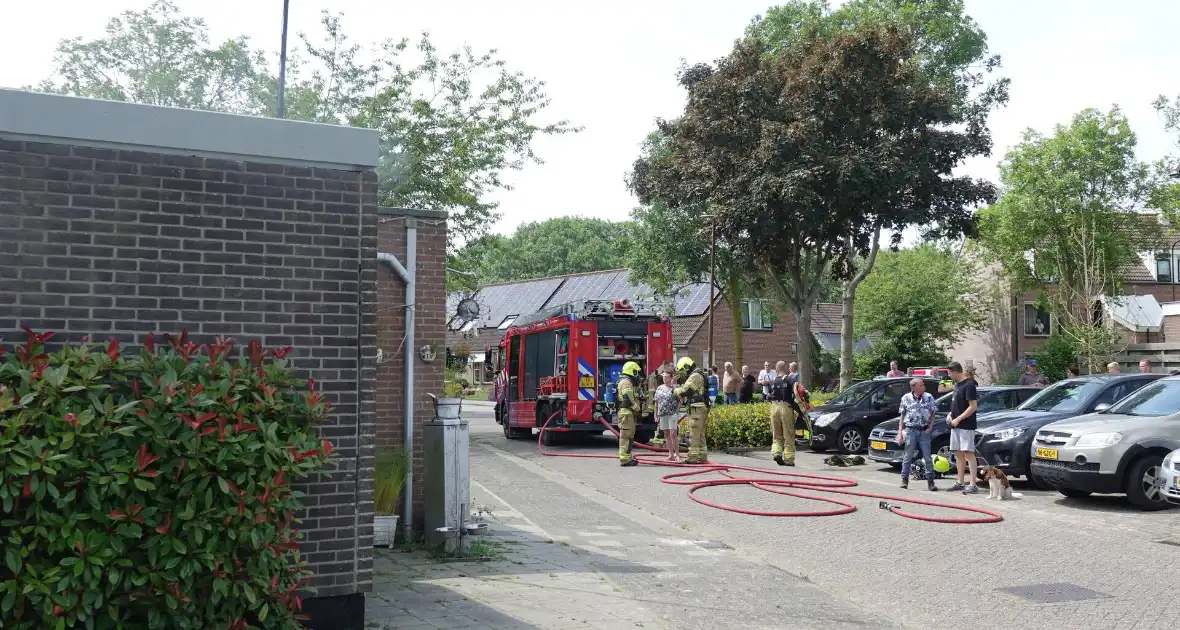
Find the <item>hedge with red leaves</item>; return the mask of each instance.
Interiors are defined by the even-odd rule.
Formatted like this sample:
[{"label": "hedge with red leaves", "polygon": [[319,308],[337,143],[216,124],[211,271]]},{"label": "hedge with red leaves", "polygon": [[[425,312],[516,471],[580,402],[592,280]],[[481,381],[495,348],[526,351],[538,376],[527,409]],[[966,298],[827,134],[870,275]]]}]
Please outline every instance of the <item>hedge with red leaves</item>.
[{"label": "hedge with red leaves", "polygon": [[183,333],[157,348],[151,337],[137,354],[124,354],[118,344],[70,346],[48,355],[43,347],[53,334],[26,330],[28,340],[10,351],[0,350],[0,627],[17,629],[118,628],[128,629],[296,628],[308,572],[298,556],[300,495],[291,485],[324,465],[331,454],[331,443],[317,439],[313,426],[327,416],[331,406],[311,381],[305,389],[293,381],[285,357],[290,348],[267,351],[252,341],[244,357],[234,358],[232,338],[199,347]]}]

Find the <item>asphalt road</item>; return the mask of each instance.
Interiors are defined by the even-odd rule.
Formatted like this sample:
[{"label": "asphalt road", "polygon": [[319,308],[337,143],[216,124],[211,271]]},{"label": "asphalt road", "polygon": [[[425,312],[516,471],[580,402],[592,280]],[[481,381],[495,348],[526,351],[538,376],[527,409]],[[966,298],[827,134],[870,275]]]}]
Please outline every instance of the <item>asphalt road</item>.
[{"label": "asphalt road", "polygon": [[[1024,497],[1002,503],[985,500],[986,493],[970,496],[947,493],[929,494],[920,483],[905,492],[897,488],[898,474],[887,467],[829,468],[818,454],[800,453],[798,471],[854,478],[864,491],[972,504],[999,510],[1006,519],[999,524],[953,525],[913,521],[879,510],[874,499],[853,499],[859,510],[848,515],[814,518],[751,517],[713,509],[689,500],[684,489],[660,482],[669,469],[649,466],[622,468],[610,460],[542,456],[533,441],[506,441],[487,408],[464,407],[472,434],[471,467],[473,478],[573,548],[614,552],[591,562],[673,627],[793,628],[908,627],[927,629],[966,622],[974,628],[1159,628],[1180,620],[1180,599],[1173,597],[1170,577],[1180,555],[1180,511],[1139,513],[1117,496],[1076,500],[1015,485]],[[822,504],[741,487],[717,487],[698,492],[707,499],[762,510],[813,510]],[[577,445],[553,447],[555,452],[612,454],[617,446],[613,438],[601,437]],[[711,461],[778,469],[764,452],[744,457],[711,453]],[[948,510],[906,506],[912,512],[947,515]],[[706,549],[691,541],[721,543],[730,549]],[[604,546],[592,544],[594,538],[612,540]]]}]

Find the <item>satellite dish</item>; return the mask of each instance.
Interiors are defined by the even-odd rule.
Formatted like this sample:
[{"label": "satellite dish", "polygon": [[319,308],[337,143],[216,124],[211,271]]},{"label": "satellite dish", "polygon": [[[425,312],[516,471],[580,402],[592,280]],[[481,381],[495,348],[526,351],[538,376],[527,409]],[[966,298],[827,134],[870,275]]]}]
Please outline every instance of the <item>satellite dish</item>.
[{"label": "satellite dish", "polygon": [[456,311],[457,317],[465,321],[470,321],[479,317],[480,311],[478,303],[473,298],[465,298],[458,303]]}]

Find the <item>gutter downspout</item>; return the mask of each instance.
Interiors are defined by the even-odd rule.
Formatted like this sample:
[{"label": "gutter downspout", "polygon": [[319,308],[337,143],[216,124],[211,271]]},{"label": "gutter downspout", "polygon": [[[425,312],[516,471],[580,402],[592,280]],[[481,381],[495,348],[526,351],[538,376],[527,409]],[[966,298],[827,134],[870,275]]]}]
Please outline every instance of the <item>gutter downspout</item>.
[{"label": "gutter downspout", "polygon": [[403,490],[404,504],[404,532],[405,540],[411,540],[413,528],[413,478],[414,378],[415,330],[416,272],[416,252],[417,230],[415,224],[411,218],[406,225],[406,250],[407,264],[403,267],[396,257],[391,254],[378,252],[377,256],[378,260],[387,264],[404,283],[406,292],[405,363],[404,377],[405,427],[404,445],[410,458]]}]

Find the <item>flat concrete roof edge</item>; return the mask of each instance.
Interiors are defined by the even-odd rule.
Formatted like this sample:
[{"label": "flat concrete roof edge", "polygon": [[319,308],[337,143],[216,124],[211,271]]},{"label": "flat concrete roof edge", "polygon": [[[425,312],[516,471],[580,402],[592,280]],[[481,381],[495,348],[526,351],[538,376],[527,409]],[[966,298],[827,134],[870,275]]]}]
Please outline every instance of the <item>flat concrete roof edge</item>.
[{"label": "flat concrete roof edge", "polygon": [[399,216],[429,219],[447,219],[448,216],[446,211],[419,209],[388,207],[378,207],[377,211],[379,215]]},{"label": "flat concrete roof edge", "polygon": [[378,164],[379,134],[376,130],[315,123],[48,94],[0,88],[0,134],[31,140],[119,148],[133,148],[146,151],[254,161],[309,164],[346,170],[369,170]]}]

